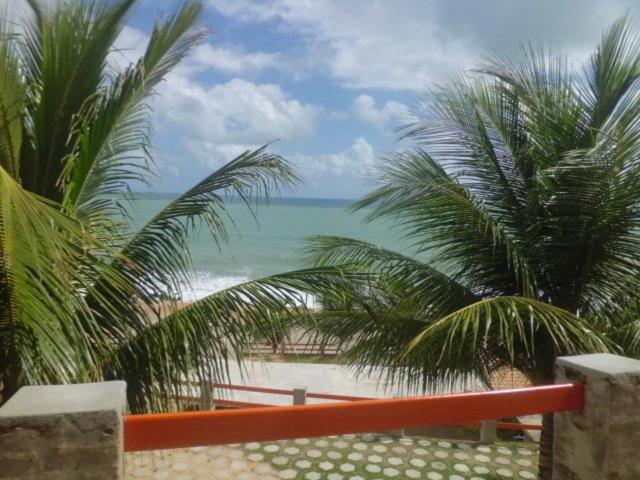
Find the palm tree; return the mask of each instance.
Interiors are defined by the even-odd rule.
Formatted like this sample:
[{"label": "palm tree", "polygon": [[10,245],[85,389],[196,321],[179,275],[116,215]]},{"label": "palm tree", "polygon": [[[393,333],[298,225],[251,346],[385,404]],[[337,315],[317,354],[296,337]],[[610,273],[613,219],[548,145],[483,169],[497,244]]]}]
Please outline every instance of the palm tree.
[{"label": "palm tree", "polygon": [[[0,37],[0,405],[23,384],[126,379],[130,409],[138,411],[174,408],[173,397],[182,392],[180,382],[193,375],[206,382],[225,378],[228,361],[242,358],[242,351],[255,335],[272,331],[271,318],[299,312],[300,295],[308,275],[326,277],[327,288],[338,279],[330,269],[316,269],[247,282],[181,307],[177,300],[193,272],[187,241],[190,234],[202,225],[210,230],[214,242],[223,243],[227,240],[225,196],[238,196],[251,208],[252,200],[299,180],[287,161],[263,148],[244,153],[211,174],[166,206],[139,230],[131,233],[122,196],[131,181],[146,180],[152,169],[149,146],[151,129],[149,99],[158,83],[201,40],[203,33],[195,28],[203,8],[199,1],[188,1],[162,21],[157,21],[144,56],[120,71],[114,71],[109,55],[135,0],[81,1],[42,6],[37,0],[27,0],[29,15],[14,32],[5,21]],[[162,308],[157,299],[167,298],[168,308]]]},{"label": "palm tree", "polygon": [[[553,363],[559,355],[615,349],[637,357],[639,333],[636,303],[640,274],[640,45],[638,32],[623,18],[607,29],[598,47],[581,69],[574,69],[564,55],[526,45],[492,54],[477,70],[430,91],[418,110],[417,119],[403,131],[417,145],[381,162],[374,176],[378,187],[353,206],[367,210],[369,219],[388,219],[415,248],[415,255],[405,255],[350,238],[320,237],[312,239],[308,251],[317,265],[342,265],[345,269],[370,273],[370,286],[343,291],[345,301],[318,317],[318,333],[350,344],[349,360],[360,369],[386,367],[388,376],[413,388],[424,389],[478,377],[491,385],[493,375],[505,367],[517,369],[534,384],[553,383]],[[541,446],[541,478],[550,479],[552,416],[546,415]]]}]

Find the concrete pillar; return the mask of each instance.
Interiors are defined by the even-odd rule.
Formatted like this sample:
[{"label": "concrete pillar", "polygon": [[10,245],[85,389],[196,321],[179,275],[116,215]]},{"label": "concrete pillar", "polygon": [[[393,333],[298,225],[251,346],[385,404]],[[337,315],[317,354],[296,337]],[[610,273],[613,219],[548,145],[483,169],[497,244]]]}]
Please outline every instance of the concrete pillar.
[{"label": "concrete pillar", "polygon": [[482,426],[480,432],[480,442],[484,444],[492,444],[496,442],[497,436],[497,420],[493,419],[491,420],[486,420],[482,422]]},{"label": "concrete pillar", "polygon": [[126,401],[126,383],[116,381],[104,383],[23,387],[0,410],[0,479],[25,480],[120,480],[124,478],[123,455],[123,418]]},{"label": "concrete pillar", "polygon": [[305,405],[306,403],[306,395],[307,391],[306,387],[298,387],[293,389],[293,405]]},{"label": "concrete pillar", "polygon": [[640,450],[640,361],[608,354],[592,354],[559,358],[556,365],[556,382],[579,381],[585,383],[585,407],[583,412],[573,412],[559,413],[554,416],[554,459],[553,480],[640,480],[640,461],[638,457]]},{"label": "concrete pillar", "polygon": [[211,410],[213,401],[212,394],[212,387],[211,383],[207,381],[200,382],[200,410]]}]

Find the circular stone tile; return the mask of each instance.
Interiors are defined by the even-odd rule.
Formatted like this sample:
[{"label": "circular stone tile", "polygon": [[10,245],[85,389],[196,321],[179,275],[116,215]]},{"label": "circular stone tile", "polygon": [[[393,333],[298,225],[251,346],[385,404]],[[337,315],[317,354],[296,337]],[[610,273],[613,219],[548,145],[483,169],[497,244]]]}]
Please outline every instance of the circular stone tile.
[{"label": "circular stone tile", "polygon": [[474,466],[473,469],[475,473],[482,474],[486,474],[490,473],[490,471],[487,467],[481,466]]},{"label": "circular stone tile", "polygon": [[374,440],[375,440],[375,435],[371,434],[364,434],[360,436],[363,441],[370,442]]},{"label": "circular stone tile", "polygon": [[261,444],[256,442],[246,443],[245,448],[248,450],[252,450],[259,449]]},{"label": "circular stone tile", "polygon": [[446,464],[442,462],[438,461],[435,461],[431,463],[431,467],[436,469],[437,470],[442,470],[446,469]]},{"label": "circular stone tile", "polygon": [[406,469],[404,473],[407,478],[415,479],[419,479],[421,476],[421,475],[420,471],[412,469]]},{"label": "circular stone tile", "polygon": [[289,458],[282,456],[277,456],[279,457],[275,457],[270,461],[273,463],[279,466],[285,465],[289,462]]},{"label": "circular stone tile", "polygon": [[449,456],[448,452],[443,451],[439,450],[434,452],[434,455],[439,458],[446,458]]},{"label": "circular stone tile", "polygon": [[347,448],[349,445],[348,443],[342,440],[340,440],[333,443],[334,447],[341,449]]},{"label": "circular stone tile", "polygon": [[356,443],[352,445],[355,450],[363,451],[367,449],[367,445],[363,443]]},{"label": "circular stone tile", "polygon": [[254,473],[250,472],[240,472],[235,478],[235,480],[257,480],[257,478]]},{"label": "circular stone tile", "polygon": [[400,446],[396,446],[391,449],[393,452],[402,454],[407,452],[407,449],[404,447]]},{"label": "circular stone tile", "polygon": [[453,467],[457,472],[466,473],[470,472],[470,468],[466,465],[464,464],[458,463],[453,466]]},{"label": "circular stone tile", "polygon": [[528,456],[533,454],[533,453],[530,449],[522,448],[518,448],[517,451],[522,455]]},{"label": "circular stone tile", "polygon": [[342,453],[335,451],[330,451],[326,453],[326,457],[334,460],[341,459],[343,455],[342,454]]},{"label": "circular stone tile", "polygon": [[387,436],[383,436],[379,438],[380,443],[387,444],[395,442],[393,441],[395,440],[391,437]]},{"label": "circular stone tile", "polygon": [[481,477],[474,476],[469,479],[471,480],[486,480],[485,478]]},{"label": "circular stone tile", "polygon": [[507,478],[509,478],[513,477],[513,473],[511,470],[500,468],[501,469],[497,469],[496,472],[499,476]]},{"label": "circular stone tile", "polygon": [[422,446],[429,446],[433,443],[431,441],[422,439],[418,441],[418,444]]},{"label": "circular stone tile", "polygon": [[223,478],[221,479],[231,478],[233,477],[233,473],[229,470],[227,469],[223,469],[221,470],[217,470],[216,473],[216,478]]},{"label": "circular stone tile", "polygon": [[422,448],[415,448],[414,450],[413,448],[413,453],[417,455],[425,456],[429,453],[426,449]]},{"label": "circular stone tile", "polygon": [[531,472],[523,470],[522,470],[518,472],[518,474],[521,478],[528,479],[535,479],[536,477],[536,475]]},{"label": "circular stone tile", "polygon": [[310,442],[311,441],[307,438],[297,438],[299,439],[295,439],[294,442],[295,443],[299,445],[308,445]]},{"label": "circular stone tile", "polygon": [[437,472],[428,472],[426,475],[427,479],[432,480],[443,480],[443,475]]},{"label": "circular stone tile", "polygon": [[381,457],[378,455],[371,455],[367,457],[367,461],[374,463],[378,463],[382,462],[382,457]]},{"label": "circular stone tile", "polygon": [[273,453],[278,451],[280,450],[280,446],[275,444],[268,444],[270,445],[265,445],[263,448],[263,450],[269,453]]},{"label": "circular stone tile", "polygon": [[265,474],[270,472],[273,470],[270,464],[261,464],[257,466],[256,466],[254,470],[257,473],[261,474]]},{"label": "circular stone tile", "polygon": [[322,475],[318,472],[310,472],[305,475],[305,479],[308,480],[320,480],[321,476]]},{"label": "circular stone tile", "polygon": [[328,480],[341,480],[344,478],[343,475],[334,472],[334,473],[329,474],[327,477]]},{"label": "circular stone tile", "polygon": [[495,450],[497,450],[497,452],[503,455],[512,455],[513,452],[509,449],[505,447],[499,447]]},{"label": "circular stone tile", "polygon": [[235,459],[243,458],[244,454],[241,450],[237,450],[233,449],[234,450],[229,450],[226,455],[230,458]]},{"label": "circular stone tile", "polygon": [[388,477],[394,477],[398,476],[400,472],[397,469],[390,467],[383,469],[383,474]]},{"label": "circular stone tile", "polygon": [[315,442],[314,445],[321,448],[329,446],[329,442],[326,440],[322,439]]},{"label": "circular stone tile", "polygon": [[533,465],[531,461],[527,459],[518,459],[517,458],[516,463],[521,466],[529,467]]},{"label": "circular stone tile", "polygon": [[485,455],[480,455],[480,454],[474,456],[475,460],[481,462],[489,462],[491,458]]},{"label": "circular stone tile", "polygon": [[225,451],[221,448],[215,447],[217,448],[210,448],[208,451],[209,456],[213,457],[217,457],[222,455],[224,452]]},{"label": "circular stone tile", "polygon": [[436,443],[441,447],[446,448],[451,448],[452,446],[453,445],[449,442],[440,441]]},{"label": "circular stone tile", "polygon": [[287,469],[280,472],[279,471],[279,476],[283,479],[294,479],[297,475],[297,471],[292,469]]},{"label": "circular stone tile", "polygon": [[318,465],[319,468],[325,471],[331,470],[334,468],[334,464],[332,462],[324,461],[322,463],[321,461]]},{"label": "circular stone tile", "polygon": [[241,460],[237,460],[232,462],[231,461],[230,468],[232,471],[241,471],[247,468],[248,465],[246,461]]},{"label": "circular stone tile", "polygon": [[186,472],[188,469],[189,471],[189,465],[185,463],[174,463],[171,467],[172,470],[176,472]]},{"label": "circular stone tile", "polygon": [[491,453],[491,448],[484,446],[478,446],[477,445],[476,450],[483,453]]},{"label": "circular stone tile", "polygon": [[308,450],[306,454],[310,457],[313,458],[319,458],[322,456],[322,452],[320,450],[314,449],[310,449],[312,450]]},{"label": "circular stone tile", "polygon": [[382,445],[376,445],[372,447],[375,452],[382,453],[386,452],[388,450],[386,446]]},{"label": "circular stone tile", "polygon": [[307,460],[306,460],[302,459],[304,460],[299,460],[295,463],[296,467],[303,469],[305,469],[310,468],[312,464]]},{"label": "circular stone tile", "polygon": [[410,446],[414,444],[414,442],[412,439],[408,438],[401,438],[400,437],[399,442],[401,445]]},{"label": "circular stone tile", "polygon": [[152,474],[152,470],[146,467],[139,467],[132,471],[131,474],[134,477],[144,477],[148,476]]},{"label": "circular stone tile", "polygon": [[455,459],[462,460],[468,460],[470,457],[471,456],[466,453],[462,452],[457,452],[453,455]]},{"label": "circular stone tile", "polygon": [[264,455],[257,453],[252,453],[247,456],[247,458],[251,461],[255,462],[259,462],[263,460],[264,459]]},{"label": "circular stone tile", "polygon": [[373,464],[369,464],[365,466],[365,470],[371,473],[378,473],[381,471],[381,467],[379,465]]},{"label": "circular stone tile", "polygon": [[387,459],[387,463],[396,466],[403,464],[403,460],[401,458],[397,457],[390,457]]},{"label": "circular stone tile", "polygon": [[464,477],[456,474],[452,474],[454,475],[450,475],[448,480],[465,480]]},{"label": "circular stone tile", "polygon": [[464,450],[470,450],[472,448],[469,444],[463,443],[458,443],[457,446],[459,449]]},{"label": "circular stone tile", "polygon": [[153,476],[154,480],[166,480],[172,478],[173,478],[173,474],[167,471],[158,471],[160,472],[156,472]]},{"label": "circular stone tile", "polygon": [[283,450],[285,454],[290,455],[296,455],[300,453],[300,449],[296,447],[288,447]]},{"label": "circular stone tile", "polygon": [[511,460],[507,458],[503,457],[497,457],[493,460],[497,463],[503,465],[507,465],[511,463]]},{"label": "circular stone tile", "polygon": [[340,470],[344,472],[351,472],[355,471],[356,467],[352,464],[348,463],[346,463],[339,466]]},{"label": "circular stone tile", "polygon": [[351,452],[353,453],[348,454],[347,458],[350,460],[354,461],[358,461],[363,459],[363,455],[361,453],[355,452]]},{"label": "circular stone tile", "polygon": [[365,480],[364,478],[358,475],[354,476],[349,477],[349,480]]},{"label": "circular stone tile", "polygon": [[408,462],[413,466],[419,468],[421,468],[425,466],[426,464],[427,463],[423,460],[419,458],[413,458]]}]

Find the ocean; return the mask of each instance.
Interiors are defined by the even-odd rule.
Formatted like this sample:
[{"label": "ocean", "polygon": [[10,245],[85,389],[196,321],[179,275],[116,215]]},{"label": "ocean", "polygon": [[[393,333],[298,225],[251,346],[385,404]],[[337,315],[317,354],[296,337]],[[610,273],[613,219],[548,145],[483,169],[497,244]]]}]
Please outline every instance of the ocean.
[{"label": "ocean", "polygon": [[[402,242],[398,230],[389,222],[378,221],[370,223],[364,221],[365,212],[351,212],[347,210],[353,200],[290,198],[272,198],[268,206],[262,203],[257,207],[257,221],[242,203],[232,199],[228,203],[228,210],[236,225],[229,223],[230,243],[219,249],[205,227],[189,240],[195,268],[195,277],[188,291],[184,293],[183,300],[190,301],[250,279],[310,266],[304,259],[303,250],[305,239],[317,234],[343,236],[364,240],[405,253],[409,251],[407,244]],[[146,193],[133,195],[129,209],[134,228],[139,228],[173,199],[175,195]]]}]

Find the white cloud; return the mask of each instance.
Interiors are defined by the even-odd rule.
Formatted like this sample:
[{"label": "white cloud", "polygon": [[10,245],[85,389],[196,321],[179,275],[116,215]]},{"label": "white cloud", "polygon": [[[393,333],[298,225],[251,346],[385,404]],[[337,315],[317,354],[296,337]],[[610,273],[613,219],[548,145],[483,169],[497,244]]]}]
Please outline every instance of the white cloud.
[{"label": "white cloud", "polygon": [[362,94],[353,101],[352,111],[356,119],[363,123],[373,126],[381,131],[388,132],[390,128],[398,125],[406,121],[408,114],[408,110],[405,104],[394,101],[388,101],[378,108],[375,101],[371,96]]},{"label": "white cloud", "polygon": [[276,53],[256,52],[247,52],[239,47],[233,46],[215,46],[211,44],[204,44],[194,49],[188,60],[196,68],[213,68],[226,73],[236,74],[261,70],[271,67],[279,65],[280,55]]},{"label": "white cloud", "polygon": [[628,11],[633,15],[640,15],[638,0],[563,0],[493,0],[489,2],[466,0],[406,0],[399,2],[380,0],[275,0],[268,2],[257,0],[209,0],[210,4],[223,14],[242,22],[273,22],[278,29],[296,32],[302,36],[301,44],[306,46],[308,57],[312,52],[318,68],[325,69],[344,86],[354,88],[401,89],[418,90],[453,73],[473,66],[489,48],[529,41],[546,44],[550,42],[568,50],[571,57],[582,60],[587,50],[591,50],[608,24]]},{"label": "white cloud", "polygon": [[339,198],[354,198],[363,194],[367,189],[367,176],[375,163],[375,155],[374,148],[363,137],[357,137],[350,146],[338,152],[318,155],[306,155],[302,154],[286,156],[301,174],[304,181],[304,191],[307,196]]},{"label": "white cloud", "polygon": [[302,103],[290,97],[276,84],[258,84],[239,78],[235,78],[223,84],[207,87],[180,74],[170,74],[165,85],[161,90],[162,99],[160,112],[166,121],[180,124],[190,138],[212,142],[247,144],[263,143],[276,139],[300,139],[308,137],[314,132],[318,107]]},{"label": "white cloud", "polygon": [[300,169],[305,177],[317,181],[325,177],[345,176],[363,178],[375,162],[375,153],[373,148],[363,137],[357,137],[350,147],[336,153],[316,155],[294,155],[290,157],[296,167]]}]

